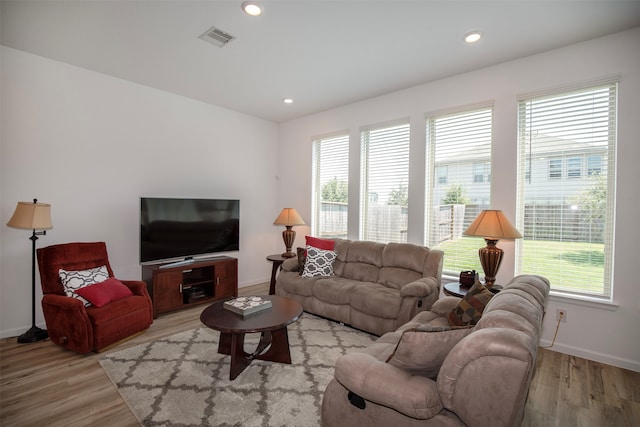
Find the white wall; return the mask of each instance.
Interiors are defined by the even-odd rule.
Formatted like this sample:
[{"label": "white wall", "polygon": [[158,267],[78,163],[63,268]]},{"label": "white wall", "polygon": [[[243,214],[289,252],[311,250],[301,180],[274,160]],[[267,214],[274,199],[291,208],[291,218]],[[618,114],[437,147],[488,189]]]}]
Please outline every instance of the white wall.
[{"label": "white wall", "polygon": [[[620,75],[619,94],[617,204],[614,285],[613,305],[591,304],[554,297],[550,299],[544,325],[542,345],[549,344],[555,332],[557,307],[565,309],[568,315],[566,324],[562,322],[554,349],[559,351],[635,370],[640,372],[640,341],[637,330],[640,320],[640,281],[637,269],[639,232],[636,224],[640,205],[638,194],[640,150],[640,122],[638,114],[640,110],[640,28],[625,32],[441,80],[288,122],[280,126],[280,153],[282,164],[289,167],[280,169],[279,194],[281,204],[295,205],[304,218],[311,218],[311,148],[314,137],[341,131],[349,132],[351,136],[350,181],[350,237],[357,238],[359,145],[360,127],[410,116],[412,131],[410,173],[409,240],[416,243],[423,242],[424,167],[425,113],[472,105],[489,101],[494,101],[494,165],[492,176],[493,207],[502,209],[515,221],[516,187],[517,95],[559,87],[616,74]],[[505,283],[514,273],[514,242],[500,242],[506,254],[497,281]]]},{"label": "white wall", "polygon": [[[30,201],[34,198],[52,205],[53,228],[38,240],[38,247],[74,241],[106,241],[115,275],[121,278],[140,279],[141,271],[138,262],[138,232],[139,196],[220,198],[236,198],[241,200],[241,234],[240,251],[227,254],[239,258],[239,286],[268,281],[271,267],[264,256],[282,251],[280,229],[271,225],[281,206],[277,204],[278,126],[274,123],[8,48],[2,47],[0,179],[1,213],[0,240],[0,337],[19,335],[31,326],[31,232],[5,227],[18,201]],[[43,326],[40,283],[37,275],[36,324]]]}]

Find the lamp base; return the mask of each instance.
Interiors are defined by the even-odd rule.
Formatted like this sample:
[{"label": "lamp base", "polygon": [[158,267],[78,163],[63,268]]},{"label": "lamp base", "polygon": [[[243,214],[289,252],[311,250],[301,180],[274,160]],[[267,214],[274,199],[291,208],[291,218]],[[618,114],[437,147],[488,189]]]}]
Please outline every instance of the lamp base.
[{"label": "lamp base", "polygon": [[290,252],[285,252],[280,255],[284,258],[292,258],[297,256],[297,254],[293,252],[289,251]]},{"label": "lamp base", "polygon": [[479,249],[479,254],[480,260],[485,276],[485,286],[490,289],[495,283],[497,273],[501,263],[503,254],[503,250],[496,246],[498,239],[491,239],[485,238],[486,247]]},{"label": "lamp base", "polygon": [[26,332],[18,337],[17,340],[18,343],[31,343],[41,341],[48,338],[48,334],[47,330],[40,328],[36,326],[33,326]]}]

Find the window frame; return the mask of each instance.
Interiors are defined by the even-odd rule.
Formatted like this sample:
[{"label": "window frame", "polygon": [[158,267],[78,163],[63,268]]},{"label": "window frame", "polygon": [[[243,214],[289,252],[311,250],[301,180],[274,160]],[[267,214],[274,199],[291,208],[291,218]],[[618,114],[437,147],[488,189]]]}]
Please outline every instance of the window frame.
[{"label": "window frame", "polygon": [[[587,270],[576,267],[578,286],[561,280],[551,280],[552,294],[575,298],[611,302],[613,297],[613,278],[615,234],[615,188],[617,133],[616,103],[618,95],[617,78],[534,94],[518,96],[518,181],[516,225],[525,237],[516,241],[516,274],[545,274],[544,268],[550,276],[555,266],[546,264],[541,271],[528,271],[523,266],[526,255],[524,247],[527,241],[547,242],[546,239],[527,239],[525,223],[525,187],[536,173],[527,169],[533,161],[531,153],[536,151],[531,141],[547,127],[547,131],[565,132],[567,141],[591,139],[591,144],[582,143],[584,152],[579,154],[562,154],[562,163],[566,171],[561,178],[581,182],[585,186],[591,181],[590,187],[585,187],[576,196],[565,192],[563,201],[567,214],[572,210],[580,209],[577,204],[568,203],[572,198],[596,189],[599,184],[595,179],[603,174],[592,173],[591,156],[600,158],[597,169],[601,172],[605,169],[605,195],[599,198],[606,201],[602,228],[603,250],[602,271],[599,276],[594,273],[581,277],[579,273]],[[581,159],[579,176],[571,173],[570,161],[573,157]],[[563,230],[560,240],[568,245],[577,240],[565,236]],[[551,177],[550,157],[547,163],[547,182],[559,179]],[[559,145],[558,150],[573,151],[574,145]],[[534,103],[540,103],[538,118],[533,118]],[[554,186],[558,188],[574,188],[577,184]],[[589,231],[588,243],[597,243]],[[589,210],[584,210],[582,214],[591,215]],[[540,123],[536,126],[530,126],[536,121]],[[544,112],[543,107],[552,113]],[[561,112],[554,116],[553,111]],[[525,143],[528,137],[530,146]],[[580,120],[582,113],[585,120]]]}]

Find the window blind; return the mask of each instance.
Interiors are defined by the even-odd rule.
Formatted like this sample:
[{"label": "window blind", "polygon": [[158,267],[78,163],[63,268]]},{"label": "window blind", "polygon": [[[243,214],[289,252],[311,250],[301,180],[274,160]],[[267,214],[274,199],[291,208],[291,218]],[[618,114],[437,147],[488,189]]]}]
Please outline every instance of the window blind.
[{"label": "window blind", "polygon": [[477,109],[436,116],[427,118],[427,165],[432,165],[433,169],[426,177],[432,177],[426,186],[427,191],[425,215],[426,233],[426,246],[445,251],[443,270],[445,274],[458,275],[460,271],[473,269],[482,272],[477,249],[485,245],[481,239],[461,236],[463,232],[483,209],[489,208],[491,195],[491,172],[492,108],[485,107]]},{"label": "window blind", "polygon": [[314,236],[329,238],[347,238],[348,213],[348,183],[349,161],[349,135],[339,135],[314,141],[313,148],[313,213],[312,228]]},{"label": "window blind", "polygon": [[409,150],[410,144],[410,125],[407,123],[375,129],[363,130],[361,136],[362,163],[361,170],[361,228],[360,235],[361,239],[382,242],[406,242],[407,238]]},{"label": "window blind", "polygon": [[524,98],[519,101],[518,131],[519,161],[517,225],[524,237],[516,245],[517,272],[543,275],[551,281],[552,289],[564,293],[595,297],[610,298],[613,257],[613,240],[615,195],[616,98],[617,83],[607,83],[593,87],[536,97]]}]

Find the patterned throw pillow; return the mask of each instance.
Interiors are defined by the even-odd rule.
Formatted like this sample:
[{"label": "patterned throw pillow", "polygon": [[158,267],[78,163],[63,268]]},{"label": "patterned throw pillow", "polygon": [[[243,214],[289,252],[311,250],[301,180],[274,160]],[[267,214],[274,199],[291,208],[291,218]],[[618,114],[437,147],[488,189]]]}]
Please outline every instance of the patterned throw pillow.
[{"label": "patterned throw pillow", "polygon": [[448,320],[450,325],[454,326],[475,325],[480,320],[483,311],[486,305],[493,296],[494,294],[485,287],[485,286],[478,282],[472,286],[457,306],[448,315]]},{"label": "patterned throw pillow", "polygon": [[106,266],[102,266],[85,270],[71,271],[67,271],[63,269],[59,269],[59,275],[67,296],[78,299],[86,306],[90,306],[90,302],[83,298],[75,292],[77,289],[105,281],[110,277]]},{"label": "patterned throw pillow", "polygon": [[307,255],[302,277],[306,277],[329,276],[333,274],[333,262],[336,258],[336,252],[329,250],[325,250],[310,246],[307,246]]}]

